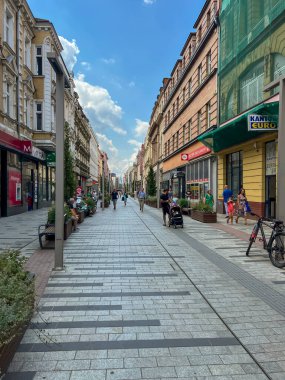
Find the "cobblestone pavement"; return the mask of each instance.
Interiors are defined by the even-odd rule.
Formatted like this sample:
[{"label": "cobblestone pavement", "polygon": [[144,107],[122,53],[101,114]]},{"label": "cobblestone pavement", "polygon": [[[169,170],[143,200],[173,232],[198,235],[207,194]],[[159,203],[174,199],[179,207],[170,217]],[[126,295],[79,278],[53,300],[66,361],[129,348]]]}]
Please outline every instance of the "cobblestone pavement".
[{"label": "cobblestone pavement", "polygon": [[184,229],[163,228],[161,211],[145,207],[144,213],[140,212],[136,201],[130,200],[126,208],[119,202],[117,210],[105,209],[83,223],[78,233],[72,234],[65,244],[65,271],[52,274],[31,324],[24,337],[12,362],[5,380],[36,380],[43,379],[68,380],[181,379],[227,379],[240,380],[285,379],[285,362],[283,358],[285,345],[285,299],[283,292],[285,284],[284,271],[273,267],[259,246],[255,246],[250,257],[245,257],[247,242],[222,230],[218,225],[204,225],[185,216]]}]

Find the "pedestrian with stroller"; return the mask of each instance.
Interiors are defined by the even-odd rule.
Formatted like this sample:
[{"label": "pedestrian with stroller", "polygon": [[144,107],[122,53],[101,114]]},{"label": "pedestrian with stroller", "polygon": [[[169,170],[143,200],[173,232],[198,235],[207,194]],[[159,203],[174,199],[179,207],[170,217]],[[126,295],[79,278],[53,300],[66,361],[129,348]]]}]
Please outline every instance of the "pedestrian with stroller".
[{"label": "pedestrian with stroller", "polygon": [[244,217],[244,224],[247,225],[247,204],[248,204],[246,195],[245,190],[244,188],[241,188],[237,198],[238,214],[236,218],[236,223],[238,223],[239,217]]},{"label": "pedestrian with stroller", "polygon": [[146,193],[144,192],[144,188],[143,188],[139,191],[138,196],[138,198],[140,207],[140,211],[142,211],[143,212],[145,200],[146,198]]},{"label": "pedestrian with stroller", "polygon": [[118,197],[118,191],[117,193],[116,189],[114,189],[111,194],[111,198],[113,203],[113,207],[115,211],[116,210],[116,206]]},{"label": "pedestrian with stroller", "polygon": [[168,218],[170,216],[169,209],[170,211],[169,198],[168,189],[164,189],[162,194],[160,196],[161,204],[163,215],[163,226],[166,226],[166,214],[168,214]]},{"label": "pedestrian with stroller", "polygon": [[229,189],[227,183],[224,187],[223,196],[224,205],[226,214],[226,218],[230,217],[229,216],[228,211],[228,203],[227,203],[230,197],[233,197],[233,193],[232,190]]}]

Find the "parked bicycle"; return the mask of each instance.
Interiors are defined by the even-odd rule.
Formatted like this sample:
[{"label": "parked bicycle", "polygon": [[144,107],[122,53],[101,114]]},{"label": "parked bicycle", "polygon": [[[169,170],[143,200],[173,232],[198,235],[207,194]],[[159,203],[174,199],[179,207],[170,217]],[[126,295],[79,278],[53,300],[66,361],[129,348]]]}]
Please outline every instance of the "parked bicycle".
[{"label": "parked bicycle", "polygon": [[[285,231],[285,227],[283,221],[269,218],[261,217],[251,212],[251,215],[258,217],[258,221],[254,226],[251,234],[249,240],[250,242],[246,252],[246,256],[248,256],[252,245],[256,240],[260,230],[261,236],[259,239],[259,241],[263,242],[263,247],[268,253],[272,264],[277,267],[281,268],[285,266],[285,254],[284,247]],[[263,226],[266,226],[272,229],[272,231],[269,240],[267,241],[264,230]]]}]

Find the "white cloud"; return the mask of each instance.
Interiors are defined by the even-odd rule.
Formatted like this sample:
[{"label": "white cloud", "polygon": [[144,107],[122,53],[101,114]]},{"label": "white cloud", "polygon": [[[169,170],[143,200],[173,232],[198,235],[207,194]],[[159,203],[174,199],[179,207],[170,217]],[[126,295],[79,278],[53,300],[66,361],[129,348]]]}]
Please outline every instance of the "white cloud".
[{"label": "white cloud", "polygon": [[112,140],[110,139],[105,135],[97,132],[96,135],[98,139],[100,146],[102,149],[108,153],[113,153],[111,154],[116,155],[118,154],[118,150],[114,145]]},{"label": "white cloud", "polygon": [[150,5],[154,4],[156,0],[144,0],[144,3],[148,5]]},{"label": "white cloud", "polygon": [[130,139],[129,141],[128,139],[128,143],[135,146],[140,149],[142,144],[142,143],[134,139]]},{"label": "white cloud", "polygon": [[72,71],[77,61],[77,56],[80,52],[75,39],[72,39],[72,41],[70,41],[61,36],[59,36],[60,41],[63,47],[62,56],[67,67],[69,71]]},{"label": "white cloud", "polygon": [[102,62],[104,62],[106,64],[115,64],[115,62],[116,62],[114,58],[102,58]]},{"label": "white cloud", "polygon": [[74,81],[75,83],[77,93],[78,91],[80,103],[83,107],[91,123],[96,130],[97,131],[103,131],[107,129],[110,129],[117,133],[121,135],[125,135],[127,134],[126,130],[125,130],[120,127],[120,123],[123,113],[122,109],[111,97],[107,89],[97,86],[91,84],[85,81],[85,77],[84,74],[78,74]]},{"label": "white cloud", "polygon": [[81,66],[85,67],[83,68],[89,71],[90,69],[91,71],[91,64],[89,62],[83,61],[79,63],[81,64]]},{"label": "white cloud", "polygon": [[145,122],[139,119],[135,119],[136,122],[135,133],[138,136],[145,136],[149,126],[148,122]]},{"label": "white cloud", "polygon": [[132,81],[130,82],[129,82],[128,86],[131,88],[135,87],[135,83],[136,82]]}]

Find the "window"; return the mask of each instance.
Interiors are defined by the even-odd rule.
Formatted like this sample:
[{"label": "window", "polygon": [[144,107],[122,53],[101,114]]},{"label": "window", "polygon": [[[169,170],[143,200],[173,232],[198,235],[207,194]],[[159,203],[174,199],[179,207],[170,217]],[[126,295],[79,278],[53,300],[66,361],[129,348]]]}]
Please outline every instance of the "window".
[{"label": "window", "polygon": [[189,61],[190,61],[192,54],[192,46],[190,43],[188,51],[189,55]]},{"label": "window", "polygon": [[178,149],[179,143],[179,132],[177,131],[175,135],[175,149]]},{"label": "window", "polygon": [[264,65],[263,61],[262,61],[241,78],[240,83],[240,112],[241,112],[259,103],[263,100],[264,76]]},{"label": "window", "polygon": [[191,97],[192,93],[192,78],[191,78],[188,83],[188,87],[189,99]]},{"label": "window", "polygon": [[235,152],[230,154],[226,156],[226,181],[229,187],[232,191],[235,197],[239,192],[239,191],[242,186],[243,180],[242,182],[243,176],[243,158],[242,151],[238,151],[240,152]]},{"label": "window", "polygon": [[14,45],[14,38],[13,21],[13,17],[9,10],[6,7],[5,22],[5,40],[10,47],[11,45],[12,49]]},{"label": "window", "polygon": [[42,103],[37,102],[36,105],[36,129],[37,131],[41,131],[43,126],[43,122],[42,107]]},{"label": "window", "polygon": [[176,113],[178,113],[179,109],[179,95],[176,100]]},{"label": "window", "polygon": [[174,102],[172,106],[172,118],[174,118],[175,112],[175,107],[176,103]]},{"label": "window", "polygon": [[209,101],[206,105],[206,109],[207,125],[207,129],[210,128],[211,124],[211,105]]},{"label": "window", "polygon": [[164,146],[164,155],[167,156],[167,143],[165,143]]},{"label": "window", "polygon": [[200,110],[197,115],[197,133],[200,134],[201,132],[201,127],[202,121],[201,123],[202,115]]},{"label": "window", "polygon": [[198,85],[201,85],[202,81],[202,64],[200,64],[198,68]]},{"label": "window", "polygon": [[184,145],[186,142],[186,125],[183,125],[182,134],[182,144]]},{"label": "window", "polygon": [[207,55],[206,59],[207,65],[207,75],[211,75],[210,74],[212,70],[212,63],[211,54],[211,50]]},{"label": "window", "polygon": [[36,74],[39,75],[43,75],[43,65],[42,52],[42,48],[41,46],[37,46],[36,49]]},{"label": "window", "polygon": [[197,37],[198,41],[196,42],[200,43],[201,42],[202,34],[202,29],[201,25],[198,29],[198,32]]},{"label": "window", "polygon": [[25,40],[25,44],[24,61],[26,66],[30,68],[31,63],[30,54],[31,44],[30,40],[26,39]]},{"label": "window", "polygon": [[184,106],[185,103],[185,97],[186,89],[184,86],[182,93],[182,102]]},{"label": "window", "polygon": [[24,121],[26,126],[29,127],[30,127],[30,102],[29,98],[26,97],[25,99],[24,106],[24,119],[25,117]]},{"label": "window", "polygon": [[207,21],[206,19],[207,30],[209,28],[211,19],[211,13],[210,9],[207,13]]},{"label": "window", "polygon": [[188,140],[191,141],[192,135],[192,120],[191,118],[188,122]]},{"label": "window", "polygon": [[11,86],[8,82],[6,85],[6,112],[8,116],[11,116],[11,91],[10,93],[11,89]]}]

